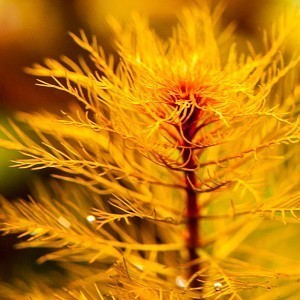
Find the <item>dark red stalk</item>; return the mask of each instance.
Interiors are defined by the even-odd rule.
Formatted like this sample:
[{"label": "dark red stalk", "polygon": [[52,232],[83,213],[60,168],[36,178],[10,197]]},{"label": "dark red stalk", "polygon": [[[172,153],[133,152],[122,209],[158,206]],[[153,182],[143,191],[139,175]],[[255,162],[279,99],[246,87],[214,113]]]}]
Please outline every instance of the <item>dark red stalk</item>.
[{"label": "dark red stalk", "polygon": [[[182,157],[185,164],[186,171],[184,171],[185,178],[186,184],[186,209],[187,231],[186,246],[188,250],[189,254],[189,261],[192,262],[189,271],[189,277],[200,271],[201,267],[199,261],[197,262],[199,258],[197,251],[201,244],[199,222],[199,217],[201,212],[199,204],[197,198],[197,193],[194,188],[197,184],[197,180],[195,171],[196,165],[194,155],[194,151],[190,147],[188,141],[192,141],[196,131],[196,126],[195,126],[197,119],[199,116],[199,111],[195,108],[193,112],[183,126],[183,133],[185,137],[186,141],[184,146],[186,147],[183,152]],[[200,286],[199,282],[197,282],[196,279],[191,282],[191,286],[194,287]]]},{"label": "dark red stalk", "polygon": [[[201,242],[199,221],[199,217],[201,214],[201,208],[198,202],[196,189],[197,183],[196,168],[197,164],[195,160],[195,153],[191,146],[199,128],[196,127],[203,112],[197,107],[192,105],[182,112],[181,115],[182,124],[177,129],[183,136],[183,147],[182,158],[185,169],[184,174],[186,186],[186,224],[186,245],[189,255],[189,261],[191,264],[188,273],[188,278],[194,277],[195,279],[191,282],[190,286],[195,287],[201,287],[201,283],[197,280],[197,276],[194,275],[202,269],[199,260],[199,255],[197,251],[201,247]],[[202,101],[201,96],[196,93],[192,93],[192,84],[187,82],[183,82],[178,87],[175,93],[172,93],[170,105],[176,107],[178,101],[190,101],[191,97],[192,96],[199,106]]]},{"label": "dark red stalk", "polygon": [[[200,245],[199,222],[200,208],[197,201],[197,195],[192,186],[196,186],[196,177],[194,171],[185,171],[186,185],[186,201],[187,209],[186,207],[187,233],[186,246],[188,250],[189,254],[189,260],[192,261],[196,260],[200,257],[197,253],[197,249]],[[200,263],[195,263],[190,266],[189,272],[189,277],[193,275],[200,270]],[[184,159],[189,159],[187,163],[186,167],[193,169],[195,165],[192,157],[188,158],[189,154],[184,151],[183,155]],[[195,281],[192,285],[195,286]]]}]

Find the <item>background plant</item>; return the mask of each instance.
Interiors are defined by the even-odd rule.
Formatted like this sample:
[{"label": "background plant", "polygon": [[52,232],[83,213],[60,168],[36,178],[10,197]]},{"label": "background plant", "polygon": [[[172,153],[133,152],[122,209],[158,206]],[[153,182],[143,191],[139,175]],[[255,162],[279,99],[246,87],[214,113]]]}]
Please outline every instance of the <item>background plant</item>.
[{"label": "background plant", "polygon": [[[222,30],[217,27],[222,7],[217,7],[212,13],[204,6],[184,11],[170,40],[162,40],[151,30],[146,20],[137,15],[124,27],[112,19],[110,23],[115,32],[118,57],[106,56],[95,39],[90,42],[82,31],[79,36],[71,35],[75,42],[88,52],[92,65],[80,58],[78,64],[63,56],[60,61],[47,59],[44,66],[36,65],[27,71],[35,75],[51,77],[53,82],[38,81],[40,85],[64,91],[77,98],[78,104],[60,117],[46,113],[33,115],[21,113],[16,117],[30,126],[32,134],[28,135],[12,122],[9,129],[1,128],[7,138],[1,140],[1,146],[19,151],[26,157],[15,162],[17,167],[34,169],[55,168],[54,177],[58,179],[45,185],[37,183],[35,193],[30,200],[10,203],[3,199],[2,231],[30,237],[18,247],[44,247],[52,249],[38,261],[56,260],[66,273],[64,285],[70,293],[63,295],[56,273],[44,280],[32,278],[32,284],[19,292],[3,288],[4,294],[17,296],[26,293],[38,299],[56,293],[58,297],[78,299],[80,292],[83,299],[107,297],[125,299],[147,299],[222,298],[241,299],[255,295],[257,299],[273,299],[277,297],[297,297],[299,271],[296,248],[291,246],[297,232],[294,226],[299,208],[299,192],[297,188],[296,148],[285,146],[299,141],[299,128],[296,117],[297,107],[296,101],[297,93],[292,75],[287,75],[298,63],[298,57],[284,58],[282,52],[285,40],[295,24],[283,17],[264,38],[265,54],[258,54],[249,43],[248,55],[238,54],[234,43],[230,42],[233,29],[232,24]],[[272,218],[291,224],[288,230],[280,223],[267,221]],[[280,246],[284,251],[272,252]],[[282,240],[273,239],[280,236]]]}]

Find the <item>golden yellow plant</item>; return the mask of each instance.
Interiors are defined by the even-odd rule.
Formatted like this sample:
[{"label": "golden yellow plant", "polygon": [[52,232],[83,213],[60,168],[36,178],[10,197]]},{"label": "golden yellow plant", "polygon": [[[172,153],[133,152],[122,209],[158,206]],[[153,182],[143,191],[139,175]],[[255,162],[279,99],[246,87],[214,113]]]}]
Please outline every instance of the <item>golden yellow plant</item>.
[{"label": "golden yellow plant", "polygon": [[51,77],[52,82],[39,81],[39,85],[67,92],[78,100],[78,104],[60,117],[48,113],[34,114],[17,113],[17,119],[29,125],[32,130],[30,136],[11,121],[10,128],[0,128],[6,138],[0,141],[0,146],[20,151],[25,157],[14,162],[17,167],[30,169],[55,168],[54,177],[58,179],[46,184],[36,183],[36,192],[29,201],[21,200],[12,203],[1,199],[2,215],[0,227],[4,233],[19,233],[30,238],[17,247],[45,247],[53,250],[39,259],[40,263],[50,260],[56,260],[67,274],[63,285],[49,275],[52,284],[48,284],[32,275],[32,288],[22,289],[6,286],[0,292],[18,299],[26,294],[34,299],[134,299],[265,299],[299,299],[300,256],[294,247],[297,242],[298,214],[300,209],[296,157],[297,148],[285,146],[300,141],[296,99],[300,89],[288,90],[294,77],[289,75],[300,60],[296,55],[288,58],[283,55],[284,43],[294,24],[283,17],[269,34],[264,35],[265,54],[258,54],[249,42],[247,54],[239,54],[238,46],[232,41],[233,25],[220,29],[221,5],[211,11],[204,5],[183,11],[170,39],[162,39],[150,28],[147,21],[138,15],[133,15],[131,22],[123,26],[111,18],[110,23],[114,31],[118,57],[106,56],[94,37],[90,43],[83,31],[79,36],[71,34],[75,42],[89,53],[89,58],[93,65],[80,58],[77,63],[64,56],[60,61],[47,59],[44,65],[35,65],[26,72],[42,77]]}]

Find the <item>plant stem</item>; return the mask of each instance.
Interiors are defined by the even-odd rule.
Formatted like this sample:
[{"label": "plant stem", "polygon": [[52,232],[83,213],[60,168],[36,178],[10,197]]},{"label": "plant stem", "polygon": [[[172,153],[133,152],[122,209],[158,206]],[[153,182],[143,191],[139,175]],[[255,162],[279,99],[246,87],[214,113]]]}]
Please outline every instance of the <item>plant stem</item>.
[{"label": "plant stem", "polygon": [[[196,184],[196,176],[194,171],[185,171],[186,185],[186,203],[187,207],[186,209],[187,229],[187,233],[186,246],[188,250],[189,254],[189,261],[196,261],[199,257],[197,249],[200,245],[199,222],[200,208],[197,201],[197,195],[193,188]],[[189,155],[188,151],[184,151],[183,157],[187,163],[186,167],[189,169],[194,169],[195,165],[193,158]],[[197,272],[200,270],[200,263],[195,263],[190,266],[189,272],[189,277],[193,276]],[[196,280],[191,284],[195,288]]]},{"label": "plant stem", "polygon": [[[196,126],[197,120],[199,116],[200,111],[198,109],[194,109],[189,118],[185,123],[183,127],[183,133],[185,137],[185,148],[182,154],[183,161],[185,164],[185,170],[184,172],[186,184],[186,215],[187,225],[186,232],[187,230],[186,246],[188,250],[189,254],[189,261],[192,263],[189,270],[189,278],[194,275],[201,270],[201,266],[199,262],[199,256],[197,250],[201,245],[199,222],[199,217],[201,213],[201,209],[197,200],[197,193],[194,188],[197,184],[197,179],[195,171],[197,165],[195,161],[194,154],[194,150],[190,148],[190,145],[188,141],[193,141],[194,136],[196,132]],[[195,279],[191,284],[192,288],[193,287],[199,286],[199,282]]]}]

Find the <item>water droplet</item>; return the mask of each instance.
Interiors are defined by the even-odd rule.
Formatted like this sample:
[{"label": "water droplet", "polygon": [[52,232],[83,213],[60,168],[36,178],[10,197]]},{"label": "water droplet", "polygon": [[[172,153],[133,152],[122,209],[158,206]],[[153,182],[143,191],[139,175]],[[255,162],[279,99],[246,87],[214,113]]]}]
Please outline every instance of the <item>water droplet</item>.
[{"label": "water droplet", "polygon": [[175,280],[177,286],[181,288],[185,288],[187,285],[187,281],[181,276],[177,276]]},{"label": "water droplet", "polygon": [[95,221],[96,219],[94,215],[88,215],[86,218],[88,222],[92,222],[91,223]]},{"label": "water droplet", "polygon": [[215,281],[214,286],[215,291],[220,291],[222,288],[223,287],[222,283],[218,282],[216,282]]}]

